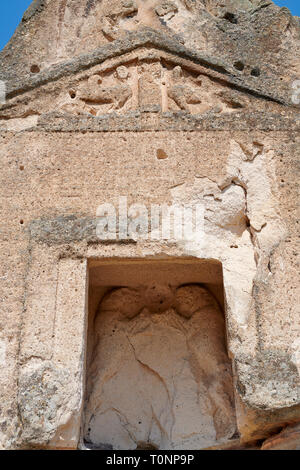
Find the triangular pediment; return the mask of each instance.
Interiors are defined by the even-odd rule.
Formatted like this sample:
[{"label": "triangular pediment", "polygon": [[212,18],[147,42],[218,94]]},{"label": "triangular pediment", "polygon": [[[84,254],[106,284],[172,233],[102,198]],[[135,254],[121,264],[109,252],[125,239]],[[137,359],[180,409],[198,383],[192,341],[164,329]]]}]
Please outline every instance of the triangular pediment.
[{"label": "triangular pediment", "polygon": [[0,109],[0,120],[19,119],[26,119],[31,122],[30,118],[54,111],[78,116],[85,114],[97,117],[113,112],[119,114],[135,111],[146,112],[182,112],[197,115],[209,112],[217,114],[253,109],[262,110],[266,104],[269,109],[272,104],[277,105],[285,102],[282,98],[272,93],[272,83],[268,87],[268,93],[265,80],[263,88],[258,81],[240,77],[227,65],[214,59],[189,50],[177,41],[151,30],[136,33],[132,33],[129,39],[115,41],[88,54],[77,57],[69,61],[49,68],[26,78],[19,82],[7,83],[7,101]]}]

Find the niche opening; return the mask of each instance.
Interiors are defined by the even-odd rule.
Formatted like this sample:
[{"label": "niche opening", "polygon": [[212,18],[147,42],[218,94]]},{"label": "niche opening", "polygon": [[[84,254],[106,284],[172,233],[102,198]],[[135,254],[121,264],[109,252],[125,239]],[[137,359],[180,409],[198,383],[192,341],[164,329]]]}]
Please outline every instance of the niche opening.
[{"label": "niche opening", "polygon": [[87,363],[87,379],[83,431],[83,440],[87,448],[125,450],[142,449],[171,449],[178,450],[205,449],[229,442],[236,433],[236,426],[231,367],[227,354],[224,314],[224,293],[221,263],[215,260],[171,259],[125,259],[89,260],[89,317]]}]

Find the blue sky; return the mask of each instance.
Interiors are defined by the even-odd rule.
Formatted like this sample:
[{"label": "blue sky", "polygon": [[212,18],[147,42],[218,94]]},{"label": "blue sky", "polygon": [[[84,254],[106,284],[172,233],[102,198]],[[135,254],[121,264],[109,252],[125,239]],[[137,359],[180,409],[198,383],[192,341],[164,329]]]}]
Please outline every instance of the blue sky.
[{"label": "blue sky", "polygon": [[[0,51],[4,47],[11,37],[20,21],[24,12],[30,4],[32,0],[0,0]],[[282,7],[285,6],[289,8],[294,15],[300,16],[300,0],[274,0],[274,3]]]}]

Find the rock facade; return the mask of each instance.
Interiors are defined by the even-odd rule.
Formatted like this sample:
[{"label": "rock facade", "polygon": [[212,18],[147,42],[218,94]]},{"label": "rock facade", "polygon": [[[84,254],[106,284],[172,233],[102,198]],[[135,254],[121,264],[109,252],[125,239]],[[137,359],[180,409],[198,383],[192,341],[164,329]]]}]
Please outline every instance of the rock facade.
[{"label": "rock facade", "polygon": [[143,289],[117,289],[104,296],[94,322],[95,342],[93,357],[88,375],[85,440],[86,445],[126,450],[150,446],[157,449],[188,449],[209,447],[228,440],[235,434],[236,428],[231,368],[226,351],[224,318],[215,300],[210,293],[196,284],[178,287],[174,293],[168,286],[152,284]]},{"label": "rock facade", "polygon": [[[149,448],[171,449],[214,448],[252,448],[273,449],[299,448],[300,392],[298,212],[300,35],[300,20],[268,0],[196,0],[148,1],[34,0],[11,41],[0,54],[0,134],[1,173],[0,283],[1,287],[0,336],[0,447],[4,449]],[[203,224],[191,237],[174,235],[165,238],[141,219],[145,237],[135,236],[133,221],[124,228],[119,219],[105,240],[99,237],[99,206],[106,204],[121,207],[124,196],[131,218],[153,206],[193,208],[197,203],[203,210]]]}]

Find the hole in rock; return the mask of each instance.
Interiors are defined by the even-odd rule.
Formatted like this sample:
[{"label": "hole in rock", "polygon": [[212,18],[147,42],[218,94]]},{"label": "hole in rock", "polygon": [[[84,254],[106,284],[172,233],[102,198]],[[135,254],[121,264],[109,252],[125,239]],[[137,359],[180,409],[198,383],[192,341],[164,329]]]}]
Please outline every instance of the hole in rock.
[{"label": "hole in rock", "polygon": [[231,367],[227,352],[224,313],[224,295],[221,263],[215,260],[200,260],[192,258],[168,258],[164,259],[113,259],[89,261],[89,288],[88,299],[89,311],[87,349],[86,392],[82,434],[87,448],[126,450],[141,449],[198,449],[209,448],[228,441],[236,433],[236,426]]},{"label": "hole in rock", "polygon": [[32,65],[30,69],[31,73],[34,73],[35,74],[40,72],[40,69],[38,65]]},{"label": "hole in rock", "polygon": [[236,15],[230,12],[227,12],[225,13],[223,18],[232,23],[233,24],[237,24],[238,22]]},{"label": "hole in rock", "polygon": [[167,159],[168,157],[167,153],[162,149],[157,149],[157,158],[160,159]]},{"label": "hole in rock", "polygon": [[242,71],[243,71],[245,67],[244,63],[240,61],[236,61],[234,64],[234,66],[237,70]]},{"label": "hole in rock", "polygon": [[255,77],[259,77],[260,75],[260,69],[256,67],[252,69],[251,72],[251,76]]}]

